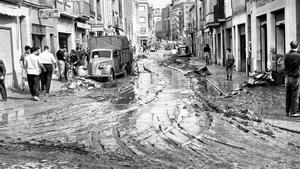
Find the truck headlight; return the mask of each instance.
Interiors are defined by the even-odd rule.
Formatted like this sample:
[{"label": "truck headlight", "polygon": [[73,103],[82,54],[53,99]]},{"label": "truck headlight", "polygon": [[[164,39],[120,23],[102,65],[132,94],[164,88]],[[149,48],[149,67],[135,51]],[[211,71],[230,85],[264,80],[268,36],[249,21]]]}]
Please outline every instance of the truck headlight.
[{"label": "truck headlight", "polygon": [[98,69],[104,69],[104,65],[100,65],[99,64]]}]

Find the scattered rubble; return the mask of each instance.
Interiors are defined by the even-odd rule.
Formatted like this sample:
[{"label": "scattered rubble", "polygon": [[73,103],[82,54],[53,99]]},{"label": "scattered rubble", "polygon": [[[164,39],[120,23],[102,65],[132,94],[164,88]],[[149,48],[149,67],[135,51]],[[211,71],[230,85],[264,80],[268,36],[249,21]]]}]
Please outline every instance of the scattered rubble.
[{"label": "scattered rubble", "polygon": [[270,84],[273,84],[275,81],[272,76],[272,71],[266,71],[264,72],[259,72],[251,73],[249,76],[249,77],[248,81],[243,84],[244,88],[245,86],[249,87],[258,86],[262,86]]},{"label": "scattered rubble", "polygon": [[67,83],[65,87],[68,89],[71,89],[84,88],[88,90],[91,90],[95,88],[101,88],[102,85],[99,83],[93,80],[84,78],[82,77],[77,77],[76,79]]},{"label": "scattered rubble", "polygon": [[205,66],[203,67],[202,67],[198,69],[189,71],[184,74],[184,76],[201,76],[203,77],[211,75],[211,74],[207,67]]}]

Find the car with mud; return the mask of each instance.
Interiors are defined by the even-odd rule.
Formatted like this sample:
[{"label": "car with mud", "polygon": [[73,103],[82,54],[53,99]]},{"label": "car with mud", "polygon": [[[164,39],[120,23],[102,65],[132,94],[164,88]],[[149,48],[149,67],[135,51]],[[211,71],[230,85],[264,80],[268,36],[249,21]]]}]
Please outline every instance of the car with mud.
[{"label": "car with mud", "polygon": [[128,40],[126,36],[114,35],[116,36],[108,36],[94,37],[89,39],[90,57],[90,61],[88,67],[88,77],[93,78],[107,78],[109,82],[119,75],[124,75],[131,74],[132,72],[133,52],[131,48]]}]

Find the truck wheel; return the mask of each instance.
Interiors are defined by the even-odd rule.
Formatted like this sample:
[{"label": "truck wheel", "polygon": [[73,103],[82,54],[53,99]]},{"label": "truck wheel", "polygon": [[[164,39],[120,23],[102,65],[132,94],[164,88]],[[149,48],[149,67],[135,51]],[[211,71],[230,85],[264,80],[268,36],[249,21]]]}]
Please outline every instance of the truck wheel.
[{"label": "truck wheel", "polygon": [[115,75],[113,70],[111,70],[109,75],[108,78],[108,82],[110,82],[114,80],[115,79]]}]

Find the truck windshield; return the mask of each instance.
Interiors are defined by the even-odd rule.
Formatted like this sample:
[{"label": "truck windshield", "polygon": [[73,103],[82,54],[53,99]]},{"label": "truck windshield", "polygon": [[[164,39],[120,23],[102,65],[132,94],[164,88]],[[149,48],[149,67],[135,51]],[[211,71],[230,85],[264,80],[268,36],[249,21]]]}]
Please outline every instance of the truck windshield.
[{"label": "truck windshield", "polygon": [[92,53],[92,58],[111,58],[111,51],[95,51],[93,52]]}]

